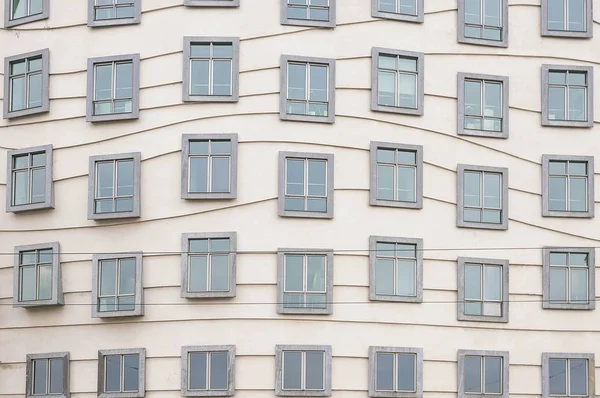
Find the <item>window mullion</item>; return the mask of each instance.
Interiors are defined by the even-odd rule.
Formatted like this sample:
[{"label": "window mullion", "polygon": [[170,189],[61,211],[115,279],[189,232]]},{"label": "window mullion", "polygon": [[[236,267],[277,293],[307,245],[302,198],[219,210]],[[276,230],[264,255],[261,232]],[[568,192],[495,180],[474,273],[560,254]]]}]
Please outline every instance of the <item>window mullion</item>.
[{"label": "window mullion", "polygon": [[306,390],[306,382],[305,377],[306,379],[306,373],[305,369],[306,365],[306,351],[302,351],[301,354],[301,389],[302,391]]},{"label": "window mullion", "polygon": [[303,191],[304,201],[304,210],[307,211],[308,209],[308,177],[308,167],[309,159],[304,159],[304,176],[303,185],[304,193]]},{"label": "window mullion", "polygon": [[306,99],[305,106],[305,114],[309,114],[310,96],[310,86],[311,68],[311,64],[307,62],[306,67],[306,73],[305,98]]},{"label": "window mullion", "polygon": [[481,80],[481,87],[480,96],[481,94],[480,103],[481,110],[482,124],[482,130],[485,130],[484,126],[485,118],[485,93],[486,95],[485,88],[485,80]]},{"label": "window mullion", "polygon": [[210,248],[211,242],[209,239],[209,252],[207,255],[207,291],[211,291],[212,289],[211,283],[212,267],[212,255],[210,252]]},{"label": "window mullion", "polygon": [[569,76],[569,72],[567,72],[566,75],[567,83],[565,86],[565,109],[564,109],[566,117],[566,120],[570,120],[569,101],[570,101],[569,90],[569,86],[568,82]]},{"label": "window mullion", "polygon": [[398,355],[397,353],[393,353],[393,362],[392,366],[393,376],[393,382],[392,391],[396,392],[400,389],[398,387],[397,368]]},{"label": "window mullion", "polygon": [[569,381],[570,377],[570,359],[566,359],[566,363],[565,380],[566,388],[567,392],[567,396],[570,396],[571,394],[570,389],[570,385]]},{"label": "window mullion", "polygon": [[483,304],[485,300],[484,299],[484,293],[485,293],[484,289],[485,277],[484,279],[485,265],[483,264],[481,264],[480,270],[480,298],[482,306],[482,314],[483,312]]},{"label": "window mullion", "polygon": [[39,265],[38,260],[39,252],[37,249],[35,252],[36,259],[35,262],[35,300],[39,300],[39,276],[40,274],[39,269]]},{"label": "window mullion", "polygon": [[398,267],[399,267],[398,262],[397,249],[397,245],[398,244],[394,243],[394,257],[393,261],[394,265],[393,272],[394,283],[393,281],[394,291],[394,295],[398,295],[398,283],[397,279]]},{"label": "window mullion", "polygon": [[111,95],[111,105],[112,105],[111,109],[111,113],[114,113],[115,111],[116,87],[117,89],[116,80],[116,62],[112,62],[111,67],[112,84],[111,84],[113,88]]},{"label": "window mullion", "polygon": [[485,394],[486,389],[485,388],[485,357],[483,356],[482,355],[480,364],[481,368],[481,393],[484,394]]},{"label": "window mullion", "polygon": [[120,391],[123,392],[125,391],[124,383],[125,385],[124,378],[125,374],[124,363],[124,355],[120,355],[120,379]]},{"label": "window mullion", "polygon": [[[484,17],[485,13],[485,0],[480,0],[480,11],[481,9],[480,17],[480,21],[482,29],[482,31],[485,27],[485,21]],[[483,32],[480,33],[483,34]]]},{"label": "window mullion", "polygon": [[209,81],[209,85],[208,89],[209,95],[213,95],[214,89],[213,91],[214,78],[213,80],[214,66],[214,47],[213,43],[210,43],[209,48]]},{"label": "window mullion", "polygon": [[479,205],[482,212],[481,216],[483,220],[483,216],[484,204],[484,199],[485,185],[484,187],[485,181],[485,172],[480,172],[482,173],[479,173],[480,182],[481,182],[480,186],[480,190]]},{"label": "window mullion", "polygon": [[209,391],[210,389],[210,376],[211,358],[211,354],[210,352],[206,352],[206,377],[206,390]]},{"label": "window mullion", "polygon": [[113,183],[112,204],[112,211],[116,213],[116,207],[117,187],[117,160],[113,160]]},{"label": "window mullion", "polygon": [[45,363],[46,361],[46,387],[45,385],[46,390],[45,391],[46,395],[48,395],[50,391],[50,359],[44,359]]},{"label": "window mullion", "polygon": [[307,303],[306,304],[308,293],[308,277],[307,262],[307,257],[305,254],[303,257],[303,288],[304,304],[305,308]]},{"label": "window mullion", "polygon": [[115,287],[116,285],[115,296],[115,309],[119,311],[119,306],[118,302],[120,291],[120,269],[121,261],[120,259],[116,259],[116,282]]}]

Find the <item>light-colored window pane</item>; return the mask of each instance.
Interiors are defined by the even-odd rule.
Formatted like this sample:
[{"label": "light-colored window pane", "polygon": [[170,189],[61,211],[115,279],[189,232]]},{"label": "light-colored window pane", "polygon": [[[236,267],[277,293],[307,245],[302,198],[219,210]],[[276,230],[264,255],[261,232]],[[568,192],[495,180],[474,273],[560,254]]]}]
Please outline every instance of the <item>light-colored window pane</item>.
[{"label": "light-colored window pane", "polygon": [[[567,265],[567,253],[561,253],[554,252],[550,253],[550,265]],[[573,262],[573,254],[571,254],[571,265]]]},{"label": "light-colored window pane", "polygon": [[215,60],[213,63],[214,70],[213,71],[213,95],[231,95],[232,79],[232,67],[231,65],[232,61],[228,60]]},{"label": "light-colored window pane", "polygon": [[200,253],[207,253],[208,251],[208,239],[191,239],[189,242],[189,252]]},{"label": "light-colored window pane", "polygon": [[95,10],[95,20],[100,20],[113,19],[114,17],[114,9],[112,8],[101,8]]},{"label": "light-colored window pane", "polygon": [[308,196],[326,196],[326,166],[328,164],[324,161],[308,160]]},{"label": "light-colored window pane", "polygon": [[395,151],[393,150],[387,149],[383,149],[379,148],[381,149],[377,149],[377,162],[394,163],[395,161]]},{"label": "light-colored window pane", "polygon": [[99,303],[98,310],[101,312],[109,311],[113,311],[117,309],[116,306],[116,302],[115,297],[110,297],[112,298],[103,298],[99,299]]},{"label": "light-colored window pane", "polygon": [[29,192],[28,171],[20,171],[15,173],[14,174],[14,196],[13,201],[14,205],[20,205],[29,203]]},{"label": "light-colored window pane", "polygon": [[466,356],[464,359],[464,389],[465,393],[482,393],[481,379],[482,373],[481,365],[482,357],[476,357]]},{"label": "light-colored window pane", "polygon": [[44,395],[48,392],[46,391],[47,379],[47,372],[48,360],[45,359],[33,360],[34,379],[33,382],[33,395]]},{"label": "light-colored window pane", "polygon": [[464,33],[465,37],[480,38],[482,37],[482,28],[478,26],[473,26],[465,25],[464,28]]},{"label": "light-colored window pane", "polygon": [[310,65],[310,94],[309,99],[313,101],[327,101],[327,73],[328,69],[326,66]]},{"label": "light-colored window pane", "polygon": [[464,270],[465,274],[465,293],[465,299],[470,299],[481,300],[481,266],[477,265],[466,265]]},{"label": "light-colored window pane", "polygon": [[28,251],[26,252],[21,252],[21,265],[31,264],[35,264],[36,262],[36,251]]},{"label": "light-colored window pane", "polygon": [[401,150],[397,152],[397,162],[400,164],[405,164],[416,165],[416,152],[408,151],[403,151]]},{"label": "light-colored window pane", "polygon": [[210,251],[214,253],[229,253],[230,246],[230,242],[229,239],[211,239],[210,244],[211,242],[211,247]]},{"label": "light-colored window pane", "polygon": [[231,141],[211,141],[210,143],[211,153],[214,155],[220,154],[224,155],[228,155],[231,154]]},{"label": "light-colored window pane", "polygon": [[570,190],[569,203],[570,211],[587,211],[587,179],[581,178],[570,178]]},{"label": "light-colored window pane", "polygon": [[386,55],[379,55],[378,60],[378,67],[381,68],[388,69],[397,70],[397,61],[398,57],[394,56]]},{"label": "light-colored window pane", "polygon": [[126,160],[124,161],[117,161],[117,196],[122,196],[133,195],[134,166],[132,160]]},{"label": "light-colored window pane", "polygon": [[376,294],[389,295],[394,295],[394,260],[388,259],[376,259]]},{"label": "light-colored window pane", "polygon": [[565,87],[549,87],[549,120],[565,120]]},{"label": "light-colored window pane", "polygon": [[33,108],[42,106],[42,74],[40,73],[29,76],[29,97],[28,108]]},{"label": "light-colored window pane", "polygon": [[112,295],[116,295],[116,281],[117,279],[116,260],[106,260],[100,262],[100,296]]},{"label": "light-colored window pane", "polygon": [[501,179],[500,174],[492,173],[484,173],[484,207],[489,208],[500,208],[500,189]]},{"label": "light-colored window pane", "polygon": [[487,223],[495,223],[499,224],[501,222],[500,218],[502,213],[498,210],[484,210],[483,213],[482,222]]},{"label": "light-colored window pane", "polygon": [[118,306],[117,310],[122,311],[131,311],[135,309],[135,298],[132,296],[121,296],[123,297],[118,297]]},{"label": "light-colored window pane", "polygon": [[191,60],[191,76],[190,95],[209,95],[209,60]]},{"label": "light-colored window pane", "polygon": [[114,162],[100,162],[96,164],[97,179],[96,184],[96,197],[100,198],[113,197],[113,174]]},{"label": "light-colored window pane", "polygon": [[566,382],[567,376],[567,359],[548,359],[549,371],[549,393],[552,395],[567,395],[567,386]]},{"label": "light-colored window pane", "polygon": [[375,389],[378,391],[394,391],[394,354],[390,353],[376,353],[376,385]]},{"label": "light-colored window pane", "polygon": [[297,159],[286,159],[286,194],[293,195],[304,195],[304,167],[305,161]]},{"label": "light-colored window pane", "polygon": [[213,255],[211,259],[211,290],[216,291],[227,291],[229,288],[229,261],[227,255]]},{"label": "light-colored window pane", "polygon": [[378,104],[380,105],[395,106],[395,99],[396,73],[390,72],[378,71]]},{"label": "light-colored window pane", "polygon": [[53,259],[53,254],[52,249],[44,249],[38,251],[38,262],[41,263],[51,263]]},{"label": "light-colored window pane", "polygon": [[46,175],[45,168],[38,169],[32,170],[32,186],[31,203],[37,203],[44,202],[45,198],[46,179]]},{"label": "light-colored window pane", "polygon": [[464,175],[464,205],[469,206],[480,206],[481,204],[480,198],[481,186],[481,174],[472,172],[465,172]]},{"label": "light-colored window pane", "polygon": [[482,315],[483,310],[482,307],[482,302],[476,301],[478,302],[468,302],[468,301],[464,303],[464,314],[467,315]]},{"label": "light-colored window pane", "polygon": [[49,393],[52,394],[63,394],[63,359],[49,359],[50,370],[50,374]]},{"label": "light-colored window pane", "polygon": [[565,30],[564,22],[565,18],[564,1],[566,0],[548,0],[548,30]]},{"label": "light-colored window pane", "polygon": [[119,294],[134,294],[135,290],[135,259],[124,259],[119,261]]},{"label": "light-colored window pane", "polygon": [[134,7],[132,6],[130,7],[117,7],[116,10],[116,18],[133,18],[135,14]]},{"label": "light-colored window pane", "polygon": [[131,198],[126,198],[124,199],[116,199],[115,204],[116,202],[116,206],[115,211],[118,212],[122,212],[133,211],[133,199]]},{"label": "light-colored window pane", "polygon": [[485,357],[485,381],[484,379],[485,387],[485,394],[502,394],[502,358],[498,357]]},{"label": "light-colored window pane", "polygon": [[10,74],[13,75],[23,74],[27,71],[26,64],[26,60],[18,60],[20,61],[11,62],[10,65]]},{"label": "light-colored window pane", "polygon": [[398,60],[398,70],[403,71],[413,72],[417,72],[417,59],[415,58],[411,58],[399,57]]},{"label": "light-colored window pane", "polygon": [[138,383],[139,379],[138,375],[139,369],[139,355],[123,355],[123,374],[124,378],[123,387],[124,391],[138,391]]},{"label": "light-colored window pane", "polygon": [[549,177],[549,209],[556,211],[567,211],[567,177]]},{"label": "light-colored window pane", "polygon": [[11,78],[11,110],[14,111],[22,110],[26,108],[25,95],[25,77],[21,77],[17,78]]},{"label": "light-colored window pane", "polygon": [[119,392],[121,389],[121,355],[111,355],[105,357],[105,372],[104,376],[105,378],[105,392]]},{"label": "light-colored window pane", "polygon": [[399,8],[398,12],[401,14],[412,15],[416,16],[417,14],[417,0],[400,0],[399,3]]},{"label": "light-colored window pane", "polygon": [[570,265],[573,266],[583,266],[587,267],[588,266],[588,262],[587,257],[589,256],[585,253],[569,253],[569,257]]},{"label": "light-colored window pane", "polygon": [[581,175],[586,176],[587,174],[587,162],[569,162],[569,174],[574,175]]},{"label": "light-colored window pane", "polygon": [[502,273],[502,267],[498,266],[484,266],[484,300],[501,300]]},{"label": "light-colored window pane", "polygon": [[571,85],[586,85],[586,81],[587,73],[585,72],[571,72],[571,70],[568,74],[568,83]]},{"label": "light-colored window pane", "polygon": [[416,381],[415,372],[415,359],[416,359],[414,354],[397,354],[397,391],[407,391],[411,392],[416,390],[415,385],[415,379]]},{"label": "light-colored window pane", "polygon": [[39,287],[37,300],[48,300],[52,298],[52,265],[47,265],[45,266],[39,266]]},{"label": "light-colored window pane", "polygon": [[484,116],[502,117],[502,84],[498,83],[485,82],[485,103]]},{"label": "light-colored window pane", "polygon": [[290,19],[299,19],[303,20],[308,18],[307,12],[307,8],[295,7],[288,7],[287,12],[287,17]]},{"label": "light-colored window pane", "polygon": [[301,211],[305,210],[304,206],[305,202],[305,198],[289,198],[289,197],[285,199],[285,210]]},{"label": "light-colored window pane", "polygon": [[377,167],[377,198],[381,200],[394,200],[394,166],[388,165],[383,165],[379,164]]},{"label": "light-colored window pane", "polygon": [[415,265],[414,261],[405,261],[397,260],[397,288],[398,286],[397,294],[403,296],[415,296],[415,290],[416,286],[415,277]]},{"label": "light-colored window pane", "polygon": [[285,270],[284,291],[294,291],[298,292],[303,291],[303,256],[299,255],[285,255]]},{"label": "light-colored window pane", "polygon": [[378,10],[382,12],[396,13],[396,5],[395,0],[378,0]]},{"label": "light-colored window pane", "polygon": [[569,390],[571,396],[588,396],[587,387],[588,376],[587,365],[588,361],[585,359],[569,359]]},{"label": "light-colored window pane", "polygon": [[465,0],[465,23],[469,24],[473,24],[480,25],[481,23],[481,0]]},{"label": "light-colored window pane", "polygon": [[585,21],[585,0],[568,0],[568,21],[567,30],[572,31],[577,31],[581,32],[586,30]]},{"label": "light-colored window pane", "polygon": [[471,222],[481,222],[482,217],[481,210],[477,209],[469,209],[465,208],[463,213],[463,217],[464,221]]},{"label": "light-colored window pane", "polygon": [[307,99],[306,92],[306,72],[307,64],[298,64],[288,63],[288,99],[305,100]]},{"label": "light-colored window pane", "polygon": [[210,44],[192,44],[190,47],[190,53],[191,57],[204,58],[209,58],[210,56]]},{"label": "light-colored window pane", "polygon": [[552,267],[550,270],[550,301],[567,302],[567,268],[556,268]]},{"label": "light-colored window pane", "polygon": [[30,0],[30,6],[29,15],[31,15],[38,14],[43,12],[43,0]]},{"label": "light-colored window pane", "polygon": [[203,390],[207,389],[206,370],[207,372],[207,353],[203,352],[194,352],[189,354],[188,379],[189,390]]},{"label": "light-colored window pane", "polygon": [[112,64],[107,65],[97,65],[95,68],[96,75],[95,78],[95,100],[108,100],[112,99]]},{"label": "light-colored window pane", "polygon": [[415,187],[416,183],[415,178],[415,169],[406,167],[398,167],[398,200],[408,202],[416,202],[416,197]]},{"label": "light-colored window pane", "polygon": [[116,90],[115,97],[116,99],[127,98],[132,98],[133,71],[133,67],[132,63],[117,63],[116,66]]},{"label": "light-colored window pane", "polygon": [[490,316],[502,316],[502,304],[499,302],[484,302],[483,305],[483,315]]},{"label": "light-colored window pane", "polygon": [[208,290],[207,275],[207,256],[190,256],[189,261],[190,272],[189,277],[189,290],[193,292],[206,291]]},{"label": "light-colored window pane", "polygon": [[302,371],[302,352],[283,352],[283,389],[292,390],[297,390],[301,389]]},{"label": "light-colored window pane", "polygon": [[309,14],[309,19],[313,20],[322,21],[328,21],[329,19],[329,11],[328,9],[316,8],[310,8],[309,10],[310,16]]},{"label": "light-colored window pane", "polygon": [[21,301],[28,301],[36,299],[36,274],[35,267],[22,267],[21,270],[20,290],[21,296]]},{"label": "light-colored window pane", "polygon": [[216,58],[233,58],[233,48],[232,44],[214,44],[213,47],[213,57]]},{"label": "light-colored window pane", "polygon": [[567,162],[563,161],[550,161],[549,164],[549,173],[552,174],[566,174],[567,172]]},{"label": "light-colored window pane", "polygon": [[409,75],[405,74],[400,74],[399,103],[399,107],[412,108],[416,108],[416,92],[417,76],[412,74]]},{"label": "light-colored window pane", "polygon": [[465,80],[464,84],[465,98],[465,103],[464,103],[466,115],[474,115],[478,116],[482,115],[481,104],[481,82]]},{"label": "light-colored window pane", "polygon": [[305,355],[306,355],[305,380],[305,385],[307,390],[324,390],[324,359],[323,361],[324,354],[323,352],[311,351],[307,351]]},{"label": "light-colored window pane", "polygon": [[500,27],[502,26],[501,19],[501,4],[502,0],[485,0],[484,25]]},{"label": "light-colored window pane", "polygon": [[208,158],[204,157],[200,158],[194,157],[190,159],[190,192],[208,192]]},{"label": "light-colored window pane", "polygon": [[210,371],[210,390],[226,390],[228,386],[227,358],[228,352],[211,352]]},{"label": "light-colored window pane", "polygon": [[212,171],[211,192],[230,192],[229,176],[230,178],[230,157],[212,157]]},{"label": "light-colored window pane", "polygon": [[586,89],[577,87],[569,87],[569,120],[586,120],[585,103],[586,105]]},{"label": "light-colored window pane", "polygon": [[326,208],[327,204],[326,199],[308,199],[307,202],[307,211],[322,212],[326,212]]},{"label": "light-colored window pane", "polygon": [[325,256],[307,256],[307,291],[321,292],[325,291]]},{"label": "light-colored window pane", "polygon": [[378,257],[380,256],[391,257],[395,257],[395,253],[394,251],[395,247],[395,243],[389,243],[377,242],[376,247],[376,252]]},{"label": "light-colored window pane", "polygon": [[587,269],[575,269],[570,269],[570,296],[569,298],[571,302],[580,303],[587,303],[588,301],[587,289],[588,285],[587,276]]},{"label": "light-colored window pane", "polygon": [[550,71],[549,74],[549,83],[552,84],[566,84],[566,72],[558,71]]},{"label": "light-colored window pane", "polygon": [[397,243],[396,246],[397,257],[402,258],[416,258],[416,245],[412,244],[407,244]]}]

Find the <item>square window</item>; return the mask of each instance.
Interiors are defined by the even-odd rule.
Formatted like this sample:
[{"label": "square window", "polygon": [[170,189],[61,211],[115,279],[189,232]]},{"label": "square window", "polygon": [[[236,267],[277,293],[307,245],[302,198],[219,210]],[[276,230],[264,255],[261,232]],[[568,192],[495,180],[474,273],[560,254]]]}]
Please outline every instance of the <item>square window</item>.
[{"label": "square window", "polygon": [[237,134],[184,134],[182,138],[182,167],[181,184],[182,190],[181,195],[182,199],[235,199],[237,195],[237,166],[238,138]]},{"label": "square window", "polygon": [[423,201],[423,147],[419,145],[410,145],[380,142],[371,142],[370,149],[370,205],[375,206],[421,209]]},{"label": "square window", "polygon": [[458,0],[458,42],[468,44],[508,48],[508,0]]},{"label": "square window", "polygon": [[567,127],[593,127],[594,122],[593,109],[593,67],[583,66],[551,65],[542,65],[542,126]]},{"label": "square window", "polygon": [[508,168],[467,165],[458,165],[457,208],[457,227],[503,230],[508,229]]},{"label": "square window", "polygon": [[98,397],[103,398],[140,398],[145,396],[145,365],[146,353],[144,348],[138,348],[136,349],[126,349],[104,350],[98,351]]},{"label": "square window", "polygon": [[542,398],[549,398],[553,396],[572,397],[594,397],[595,369],[595,355],[582,353],[542,353]]},{"label": "square window", "polygon": [[593,25],[592,0],[542,0],[541,6],[542,18],[541,24],[542,28],[541,36],[554,37],[579,38],[593,38]]},{"label": "square window", "polygon": [[479,258],[458,257],[458,320],[467,321],[508,322],[509,284],[509,260],[502,260]]},{"label": "square window", "polygon": [[369,397],[406,398],[419,398],[423,396],[423,348],[385,347],[377,347],[371,346],[369,349]]},{"label": "square window", "polygon": [[92,308],[92,318],[98,318],[109,317],[140,316],[144,315],[142,276],[142,252],[133,252],[131,253],[105,254],[95,254],[92,258],[93,274],[92,297],[93,301]]},{"label": "square window", "polygon": [[543,249],[543,309],[574,309],[589,310],[595,308],[595,248],[567,248],[549,247]]},{"label": "square window", "polygon": [[281,19],[280,24],[285,25],[319,27],[334,28],[336,25],[336,0],[280,0],[281,4]]},{"label": "square window", "polygon": [[58,353],[34,354],[27,354],[26,359],[26,398],[42,396],[62,398],[66,398],[70,396],[69,374],[69,352],[60,352]]},{"label": "square window", "polygon": [[88,0],[88,27],[119,26],[117,25],[139,24],[141,21],[141,0]]},{"label": "square window", "polygon": [[325,315],[333,313],[333,251],[317,249],[278,249],[277,255],[278,261],[278,297],[277,312],[281,314],[321,314]]},{"label": "square window", "polygon": [[54,208],[53,177],[53,149],[52,145],[41,146],[8,151],[7,156],[7,170],[6,211],[14,213],[33,210],[48,209]]},{"label": "square window", "polygon": [[373,47],[371,56],[372,62],[371,79],[372,83],[371,92],[371,111],[387,112],[410,115],[423,115],[424,91],[424,54],[420,53]]},{"label": "square window", "polygon": [[458,391],[458,397],[477,397],[494,396],[502,398],[509,398],[508,380],[509,366],[509,353],[506,351],[488,351],[466,350],[458,350],[458,372],[459,376]]},{"label": "square window", "polygon": [[186,233],[182,235],[182,281],[181,296],[185,298],[203,298],[236,297],[236,232],[220,233]]},{"label": "square window", "polygon": [[594,156],[576,156],[542,155],[542,161],[543,179],[542,183],[543,209],[542,216],[549,217],[593,218],[595,214],[594,195]]},{"label": "square window", "polygon": [[13,307],[38,307],[45,306],[64,305],[64,300],[63,296],[61,267],[59,259],[59,242],[19,246],[15,247]]},{"label": "square window", "polygon": [[276,379],[275,396],[331,396],[332,392],[331,381],[331,375],[332,351],[331,346],[303,345],[276,345]]},{"label": "square window", "polygon": [[188,346],[182,347],[182,383],[181,388],[182,396],[233,396],[235,393],[235,345],[224,345],[222,346]]},{"label": "square window", "polygon": [[140,217],[140,187],[141,153],[131,153],[108,155],[91,156],[89,162],[88,207],[88,220],[101,220]]},{"label": "square window", "polygon": [[319,218],[333,218],[334,174],[334,154],[329,154],[286,152],[279,152],[279,165],[278,210],[279,216],[290,217]]},{"label": "square window", "polygon": [[88,59],[87,80],[87,104],[86,121],[91,122],[96,122],[135,119],[139,118],[139,102],[140,58],[139,54],[124,55],[94,58]]},{"label": "square window", "polygon": [[509,102],[508,77],[465,73],[458,73],[458,135],[465,135],[498,138],[508,138],[509,130]]},{"label": "square window", "polygon": [[184,37],[183,92],[183,102],[237,102],[239,98],[239,38],[229,37]]},{"label": "square window", "polygon": [[48,19],[49,17],[49,0],[5,0],[4,27],[8,28],[32,22]]},{"label": "square window", "polygon": [[184,0],[184,5],[191,7],[240,7],[240,0]]},{"label": "square window", "polygon": [[415,303],[422,303],[423,287],[423,240],[416,238],[408,238],[373,236],[369,237],[369,285],[370,301],[389,301]]},{"label": "square window", "polygon": [[335,119],[335,60],[331,59],[282,55],[280,68],[281,76],[280,105],[280,119],[284,120],[329,123],[334,123]]},{"label": "square window", "polygon": [[409,22],[424,23],[424,13],[423,0],[371,0],[372,17],[376,18],[389,19]]},{"label": "square window", "polygon": [[[45,113],[49,112],[49,49],[46,49],[4,58],[4,95],[3,118],[8,119]],[[22,0],[20,4],[26,4],[26,0]],[[9,4],[11,0],[7,0],[7,5]]]}]

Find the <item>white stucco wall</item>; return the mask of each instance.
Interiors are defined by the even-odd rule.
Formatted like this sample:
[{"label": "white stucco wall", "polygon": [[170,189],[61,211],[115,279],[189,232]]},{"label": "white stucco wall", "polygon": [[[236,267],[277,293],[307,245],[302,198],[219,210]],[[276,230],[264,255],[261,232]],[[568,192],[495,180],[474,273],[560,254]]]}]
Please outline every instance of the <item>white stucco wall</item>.
[{"label": "white stucco wall", "polygon": [[[183,345],[236,344],[236,396],[247,398],[273,396],[275,372],[275,344],[329,344],[333,346],[333,397],[365,397],[368,389],[368,345],[424,348],[424,396],[454,396],[457,390],[457,349],[510,350],[510,395],[516,397],[541,395],[541,352],[586,352],[600,354],[600,311],[542,310],[542,246],[594,246],[600,242],[598,219],[541,218],[541,154],[596,155],[600,147],[600,79],[596,77],[594,129],[541,128],[541,64],[596,65],[600,62],[600,26],[595,22],[596,37],[591,40],[540,38],[540,0],[510,0],[509,49],[457,44],[456,35],[456,0],[425,0],[425,24],[371,19],[370,0],[339,0],[336,30],[291,27],[279,25],[279,0],[242,0],[240,9],[185,8],[180,0],[143,0],[141,25],[93,29],[86,27],[87,1],[51,0],[50,19],[0,31],[0,58],[45,48],[50,48],[50,114],[0,122],[0,352],[0,397],[25,395],[25,356],[29,353],[69,351],[71,356],[71,393],[75,398],[96,396],[98,349],[145,347],[147,351],[146,396],[180,396],[180,350]],[[144,255],[145,317],[108,320],[91,318],[91,253],[129,251],[180,252],[181,233],[237,231],[238,251],[267,254],[238,254],[237,297],[229,300],[190,301],[180,298],[180,255]],[[359,302],[334,305],[333,316],[276,315],[276,254],[277,247],[318,248],[353,251],[334,255],[334,302]],[[238,198],[233,201],[185,201],[180,199],[181,137],[182,133],[222,132],[239,134]],[[240,36],[240,102],[233,104],[182,104],[181,95],[183,36]],[[331,220],[290,219],[277,217],[277,156],[283,150],[331,153],[335,155],[335,217]],[[336,123],[332,125],[279,121],[279,58],[281,54],[336,58]],[[424,304],[368,303],[368,244],[370,235],[424,238]],[[140,119],[135,121],[93,125],[85,122],[86,58],[139,52],[141,57]],[[135,151],[142,152],[141,219],[131,221],[97,222],[87,220],[88,156]],[[369,144],[371,140],[424,145],[424,205],[422,210],[369,207]],[[425,115],[421,117],[370,112],[370,53],[373,46],[425,52]],[[510,300],[510,315],[509,324],[456,321],[456,258],[462,256],[510,259]],[[456,228],[456,167],[458,163],[509,167],[509,230],[495,231]],[[504,140],[456,136],[458,71],[510,76],[510,139]],[[12,307],[13,246],[60,241],[65,307],[30,310]],[[6,150],[45,144],[54,145],[55,210],[17,215],[5,212]],[[600,198],[600,180],[596,179],[596,199]]]}]

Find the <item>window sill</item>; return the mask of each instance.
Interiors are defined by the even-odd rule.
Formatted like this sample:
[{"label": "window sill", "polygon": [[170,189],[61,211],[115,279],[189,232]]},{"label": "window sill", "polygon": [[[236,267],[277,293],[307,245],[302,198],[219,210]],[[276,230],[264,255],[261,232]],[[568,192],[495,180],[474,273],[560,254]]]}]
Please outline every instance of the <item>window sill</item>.
[{"label": "window sill", "polygon": [[[220,291],[198,292],[190,292],[182,288],[181,294],[181,298],[194,299],[200,299],[223,298],[231,298],[236,297],[236,291],[235,287],[227,291]],[[187,280],[186,283],[187,285]]]},{"label": "window sill", "polygon": [[329,212],[323,212],[301,211],[293,211],[281,209],[278,213],[279,216],[284,217],[308,218],[329,219],[333,219],[333,211]]},{"label": "window sill", "polygon": [[13,300],[13,308],[36,308],[56,306],[64,306],[64,300],[63,296],[59,293],[60,297],[53,299],[47,300],[23,301]]},{"label": "window sill", "polygon": [[87,26],[92,28],[96,28],[114,26],[135,25],[141,23],[141,16],[137,16],[132,18],[126,18],[98,20],[88,20]]},{"label": "window sill", "polygon": [[129,317],[142,316],[144,315],[143,308],[143,304],[137,304],[136,302],[137,309],[133,310],[121,311],[103,311],[101,312],[97,310],[97,306],[92,308],[92,318],[110,318]]},{"label": "window sill", "polygon": [[231,95],[188,95],[184,94],[182,98],[182,102],[189,102],[212,103],[235,103],[239,102],[239,94]]},{"label": "window sill", "polygon": [[588,39],[593,37],[593,32],[591,28],[587,31],[563,31],[551,30],[543,29],[541,36],[544,37],[551,37],[581,39]]},{"label": "window sill", "polygon": [[135,211],[135,210],[131,212],[107,213],[102,213],[98,214],[96,213],[92,213],[88,214],[88,220],[113,220],[133,218],[140,218],[140,210]]},{"label": "window sill", "polygon": [[[464,37],[459,35],[458,39],[458,43],[475,45],[484,46],[495,47],[508,48],[508,42],[507,38],[501,41],[484,39]],[[503,32],[504,36],[508,32]]]},{"label": "window sill", "polygon": [[238,198],[236,192],[232,192],[226,193],[228,192],[218,193],[196,193],[182,192],[181,199],[190,200],[229,200]]},{"label": "window sill", "polygon": [[589,128],[594,127],[594,122],[590,114],[590,120],[582,121],[557,120],[552,120],[548,119],[546,115],[543,115],[542,122],[542,126],[549,127],[561,127],[584,128]]},{"label": "window sill", "polygon": [[379,294],[375,293],[375,288],[372,284],[370,287],[369,298],[370,301],[378,301],[393,302],[416,303],[422,303],[423,299],[422,298],[422,291],[418,291],[416,296],[387,295]]},{"label": "window sill", "polygon": [[372,17],[376,18],[401,21],[405,22],[420,23],[424,23],[424,16],[422,11],[417,15],[412,15],[397,13],[385,12],[377,10],[377,3],[374,3],[374,6],[372,10]]},{"label": "window sill", "polygon": [[[422,116],[424,113],[422,104],[416,108],[407,108],[391,106],[381,105],[372,102],[371,109],[372,111],[377,112],[393,113],[398,114],[417,116]],[[372,96],[376,99],[377,93],[376,92],[372,92]],[[418,101],[422,101],[422,99],[418,97]]]},{"label": "window sill", "polygon": [[[336,23],[335,19],[328,21],[304,20],[291,19],[286,17],[282,15],[280,23],[281,25],[294,26],[316,27],[329,28],[336,28]],[[284,8],[282,12],[288,11]],[[331,8],[330,11],[331,13]]]},{"label": "window sill", "polygon": [[508,224],[499,224],[483,223],[467,222],[460,220],[457,223],[457,227],[462,228],[484,229],[491,230],[508,230]]},{"label": "window sill", "polygon": [[38,203],[23,205],[8,205],[7,203],[6,210],[7,213],[13,213],[17,214],[26,212],[30,211],[45,210],[54,209],[54,204],[52,200],[48,200],[43,203]]},{"label": "window sill", "polygon": [[[29,23],[49,19],[49,12],[48,8],[45,3],[44,11],[45,11],[39,14],[36,14],[25,17],[12,20],[6,19],[5,18],[4,25],[5,28],[9,28]],[[8,15],[4,17],[6,18],[8,16]]]},{"label": "window sill", "polygon": [[560,211],[556,211],[544,210],[542,214],[543,217],[566,218],[594,218],[595,214],[593,208],[592,210],[585,212]]},{"label": "window sill", "polygon": [[459,127],[457,134],[460,136],[470,136],[490,138],[505,139],[509,138],[509,131],[493,131],[481,130],[465,129]]},{"label": "window sill", "polygon": [[31,108],[17,111],[10,111],[10,112],[6,109],[4,110],[3,119],[15,119],[30,116],[43,114],[49,112],[49,104],[45,103],[42,107]]},{"label": "window sill", "polygon": [[86,121],[91,123],[104,122],[139,119],[139,111],[137,109],[129,113],[112,114],[100,115],[86,115]]},{"label": "window sill", "polygon": [[571,310],[595,310],[595,302],[592,298],[587,304],[560,303],[552,303],[548,301],[544,300],[543,303],[543,309]]},{"label": "window sill", "polygon": [[333,114],[326,116],[303,115],[293,114],[288,114],[284,112],[280,112],[280,120],[291,121],[307,122],[322,123],[326,123],[331,124],[335,122],[335,115]]},{"label": "window sill", "polygon": [[324,308],[287,308],[282,305],[284,304],[277,304],[277,314],[290,315],[329,315],[333,314],[333,310],[331,302]]},{"label": "window sill", "polygon": [[457,320],[460,321],[484,322],[499,323],[509,323],[508,316],[508,312],[502,316],[496,316],[474,315],[466,315],[459,311],[458,313]]},{"label": "window sill", "polygon": [[401,201],[385,200],[377,199],[371,196],[370,201],[370,205],[373,206],[388,207],[399,208],[414,209],[419,210],[423,208],[422,202],[422,198],[418,198],[417,202],[407,202]]}]

